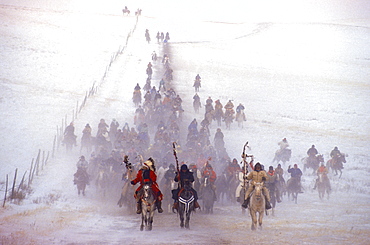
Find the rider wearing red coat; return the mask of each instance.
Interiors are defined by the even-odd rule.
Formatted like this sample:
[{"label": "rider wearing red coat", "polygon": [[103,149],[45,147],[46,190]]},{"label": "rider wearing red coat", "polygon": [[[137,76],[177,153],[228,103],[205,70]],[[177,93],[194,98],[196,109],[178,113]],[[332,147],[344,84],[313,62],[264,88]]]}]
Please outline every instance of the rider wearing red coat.
[{"label": "rider wearing red coat", "polygon": [[142,168],[139,170],[135,179],[131,181],[131,184],[134,185],[138,183],[140,183],[140,185],[137,189],[135,193],[135,197],[137,201],[137,214],[140,214],[142,210],[141,209],[141,196],[139,195],[140,191],[145,183],[146,182],[152,182],[152,189],[157,199],[156,203],[159,214],[163,212],[163,209],[161,207],[161,202],[163,198],[163,196],[160,190],[156,181],[157,179],[157,174],[156,176],[155,171],[154,160],[150,157],[144,164]]}]

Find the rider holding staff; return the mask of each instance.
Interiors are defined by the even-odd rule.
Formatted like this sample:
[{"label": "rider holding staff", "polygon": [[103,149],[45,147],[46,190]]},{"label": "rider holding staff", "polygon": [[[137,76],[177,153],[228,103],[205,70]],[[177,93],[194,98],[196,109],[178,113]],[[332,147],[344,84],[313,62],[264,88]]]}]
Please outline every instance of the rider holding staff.
[{"label": "rider holding staff", "polygon": [[[266,172],[262,170],[261,164],[258,161],[254,167],[254,170],[247,175],[247,180],[251,180],[247,191],[245,195],[246,199],[245,199],[243,204],[242,205],[243,208],[247,208],[249,204],[250,196],[249,196],[253,190],[256,182],[264,182],[267,180],[267,176]],[[271,209],[270,198],[269,191],[264,185],[262,189],[264,195],[266,199],[266,209]]]},{"label": "rider holding staff", "polygon": [[161,202],[163,198],[163,196],[160,190],[156,181],[157,180],[157,176],[155,172],[154,160],[150,157],[143,165],[141,169],[139,170],[135,179],[131,181],[131,184],[134,185],[140,182],[140,186],[137,189],[135,193],[135,197],[137,202],[137,214],[139,214],[142,212],[141,203],[141,196],[139,193],[146,182],[151,182],[152,184],[152,189],[157,200],[156,203],[159,214],[163,212],[163,209],[161,207]]},{"label": "rider holding staff", "polygon": [[[197,201],[198,200],[198,196],[196,190],[194,190],[191,186],[195,179],[194,180],[193,172],[190,172],[186,164],[182,164],[184,165],[181,165],[180,173],[177,173],[174,179],[175,182],[179,182],[180,180],[181,186],[182,187],[184,187],[186,185],[190,185],[190,188],[193,193],[194,197],[194,207],[196,208],[200,208],[200,206]],[[172,191],[172,197],[175,201],[173,207],[173,209],[178,209],[178,197],[180,190],[181,192],[180,188],[179,188]]]}]

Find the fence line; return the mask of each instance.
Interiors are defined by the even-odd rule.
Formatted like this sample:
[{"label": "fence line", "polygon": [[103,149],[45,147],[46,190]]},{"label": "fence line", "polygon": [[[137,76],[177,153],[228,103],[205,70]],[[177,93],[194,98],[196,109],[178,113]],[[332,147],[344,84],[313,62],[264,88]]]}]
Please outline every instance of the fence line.
[{"label": "fence line", "polygon": [[[39,149],[36,159],[32,157],[28,178],[28,180],[26,176],[28,171],[25,171],[21,180],[17,188],[16,189],[17,181],[18,168],[16,168],[13,180],[13,184],[10,190],[8,188],[9,178],[7,173],[6,179],[3,203],[3,208],[5,207],[6,201],[14,202],[18,203],[26,197],[26,193],[30,190],[34,176],[39,176],[39,171],[43,171],[44,167],[48,162],[50,153],[48,150],[45,158],[45,151],[42,151],[42,159],[41,156],[41,149]],[[98,87],[102,85],[109,71],[111,66],[121,54],[123,54],[128,44],[130,38],[136,29],[138,22],[138,16],[136,16],[136,21],[132,30],[130,30],[128,34],[124,45],[122,46],[120,45],[117,51],[113,53],[109,62],[105,69],[105,71],[98,85],[95,80],[92,85],[86,92],[81,104],[77,100],[75,109],[73,109],[71,118],[73,122],[76,118],[77,120],[78,115],[86,105],[89,98],[93,97],[98,91]],[[59,149],[64,137],[64,131],[67,126],[67,121],[68,117],[66,113],[64,119],[63,117],[60,128],[57,124],[56,133],[53,139],[52,150],[51,158],[54,158]],[[11,190],[10,196],[9,193],[7,193]],[[40,164],[40,159],[41,161],[41,167]]]}]

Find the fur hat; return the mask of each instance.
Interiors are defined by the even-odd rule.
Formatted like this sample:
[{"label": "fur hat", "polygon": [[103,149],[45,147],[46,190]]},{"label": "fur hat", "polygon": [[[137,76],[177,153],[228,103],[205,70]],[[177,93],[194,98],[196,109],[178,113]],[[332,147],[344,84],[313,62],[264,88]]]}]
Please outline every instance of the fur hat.
[{"label": "fur hat", "polygon": [[155,171],[155,169],[154,160],[151,158],[148,159],[148,160],[144,162],[144,165],[148,166],[150,170]]}]

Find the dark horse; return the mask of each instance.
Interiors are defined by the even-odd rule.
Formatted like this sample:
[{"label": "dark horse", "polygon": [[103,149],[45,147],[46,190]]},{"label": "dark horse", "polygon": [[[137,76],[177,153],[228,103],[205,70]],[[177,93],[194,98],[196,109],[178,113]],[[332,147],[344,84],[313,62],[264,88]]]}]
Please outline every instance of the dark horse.
[{"label": "dark horse", "polygon": [[335,175],[338,175],[338,170],[340,173],[339,177],[340,179],[342,175],[343,163],[346,163],[346,159],[344,154],[342,153],[341,153],[332,157],[327,163],[328,168],[330,169],[331,168],[334,172],[335,170]]},{"label": "dark horse", "polygon": [[85,196],[85,192],[86,186],[89,182],[89,178],[88,174],[85,169],[81,168],[78,168],[77,172],[74,175],[74,183],[77,187],[78,191],[78,195],[80,195],[82,191],[82,194],[84,196]]},{"label": "dark horse", "polygon": [[304,170],[309,169],[307,168],[312,168],[313,170],[313,174],[316,173],[316,172],[319,167],[320,163],[322,163],[324,162],[324,158],[322,154],[317,154],[319,155],[303,158],[302,161],[304,164]]},{"label": "dark horse", "polygon": [[297,201],[298,193],[300,193],[300,179],[296,177],[292,177],[287,181],[287,185],[288,199],[289,199],[291,193],[292,197],[292,201],[294,201],[297,205]]},{"label": "dark horse", "polygon": [[277,182],[275,183],[268,183],[266,186],[269,191],[270,197],[270,202],[272,207],[271,211],[272,215],[274,215],[274,211],[276,206],[277,198],[277,194],[276,190],[278,182],[277,184]]},{"label": "dark horse", "polygon": [[191,183],[189,182],[185,182],[185,184],[183,188],[179,190],[178,198],[179,204],[178,211],[180,218],[180,227],[189,229],[190,228],[189,224],[191,212],[195,210],[194,203],[194,194],[191,187]]},{"label": "dark horse", "polygon": [[137,108],[141,102],[142,98],[141,97],[141,91],[139,90],[135,90],[133,93],[133,99],[132,97],[133,103],[134,103]]},{"label": "dark horse", "polygon": [[203,203],[203,210],[204,210],[206,214],[213,213],[213,208],[215,199],[214,194],[214,190],[213,192],[212,186],[208,177],[205,177],[201,187],[201,191],[200,193],[202,197]]},{"label": "dark horse", "polygon": [[74,145],[76,145],[76,136],[71,134],[66,134],[63,139],[62,144],[65,144],[66,148],[66,152],[71,152]]},{"label": "dark horse", "polygon": [[324,197],[326,192],[327,193],[327,197],[329,200],[329,196],[331,191],[330,185],[330,181],[326,174],[325,175],[321,173],[318,176],[317,183],[317,187],[319,195],[319,198],[322,200]]}]

